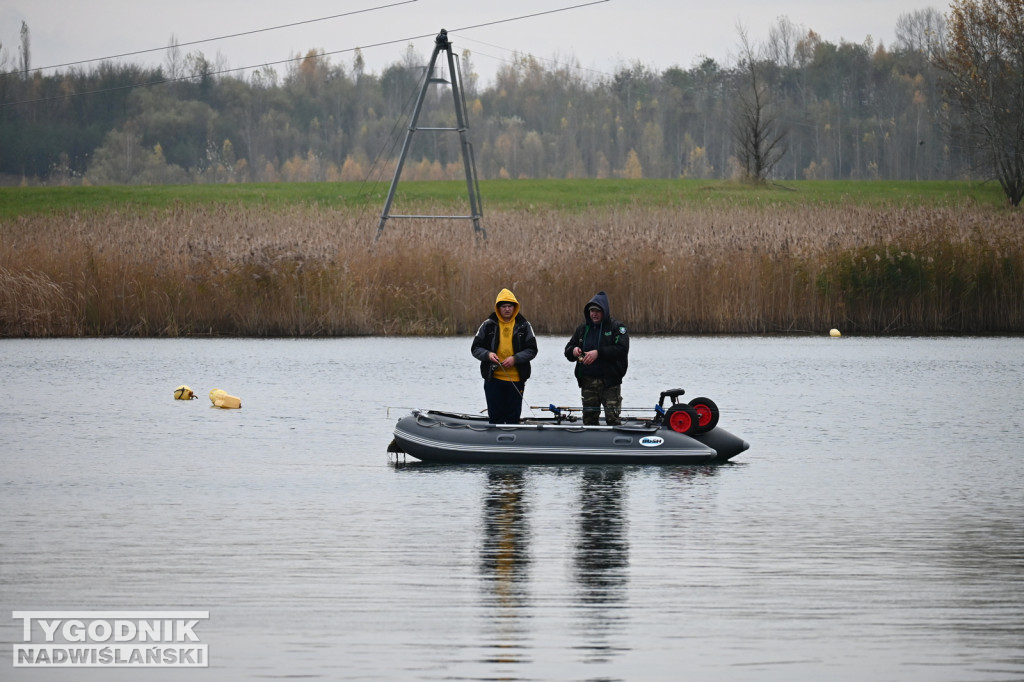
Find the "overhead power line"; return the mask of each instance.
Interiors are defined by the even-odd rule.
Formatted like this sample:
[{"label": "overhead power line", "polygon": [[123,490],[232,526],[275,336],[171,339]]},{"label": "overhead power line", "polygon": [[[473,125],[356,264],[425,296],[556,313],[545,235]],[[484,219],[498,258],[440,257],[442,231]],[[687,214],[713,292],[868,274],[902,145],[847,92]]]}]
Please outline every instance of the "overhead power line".
[{"label": "overhead power line", "polygon": [[[75,97],[113,92],[140,87],[148,87],[196,79],[195,74],[174,78],[164,78],[157,80],[54,96],[6,103],[0,103],[0,108],[28,104],[67,99]],[[573,10],[604,3],[610,0],[594,0],[585,3],[477,24],[448,30],[448,34],[528,19],[551,14]],[[435,37],[437,32],[424,34],[321,53],[317,56],[331,56],[361,50]],[[231,73],[292,63],[304,60],[308,57],[301,56],[276,61],[242,67],[225,69],[210,72],[207,76],[220,76]]]},{"label": "overhead power line", "polygon": [[[461,40],[466,40],[470,42],[504,51],[516,55],[524,55],[548,64],[555,68],[562,67],[567,67],[577,71],[593,74],[598,76],[607,77],[612,74],[596,69],[584,67],[556,59],[552,59],[538,56],[531,53],[486,42],[463,36]],[[480,51],[473,51],[474,56],[482,55],[501,63],[508,64],[515,64],[514,60]]]},{"label": "overhead power line", "polygon": [[306,20],[231,34],[164,46],[128,52],[102,57],[86,59],[48,66],[32,68],[28,71],[33,72],[60,68],[82,64],[121,58],[165,50],[171,47],[184,47],[234,38],[319,22],[360,14],[412,3],[419,0],[403,0],[399,2],[318,18]]}]

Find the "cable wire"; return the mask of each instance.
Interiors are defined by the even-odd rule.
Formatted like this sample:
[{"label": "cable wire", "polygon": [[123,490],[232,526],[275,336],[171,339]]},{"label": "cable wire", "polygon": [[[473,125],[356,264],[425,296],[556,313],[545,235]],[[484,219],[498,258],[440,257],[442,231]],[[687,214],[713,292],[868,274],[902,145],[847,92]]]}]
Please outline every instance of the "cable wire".
[{"label": "cable wire", "polygon": [[[581,66],[549,58],[539,57],[529,52],[525,52],[513,48],[509,48],[463,36],[462,40],[493,48],[517,55],[524,55],[555,67],[566,67],[579,72],[585,72],[594,75],[607,78],[612,76],[612,74],[596,69]],[[472,56],[484,56],[494,60],[505,64],[514,65],[516,62],[507,58],[482,52],[475,51]]]},{"label": "cable wire", "polygon": [[32,68],[28,72],[34,72],[94,62],[120,58],[175,48],[183,47],[250,35],[345,17],[384,9],[419,1],[417,0],[404,0],[394,3],[313,19],[306,20],[270,27],[258,29],[222,36],[191,41],[183,43],[175,43],[171,45],[134,51],[103,57],[75,61],[49,66]]},{"label": "cable wire", "polygon": [[[198,76],[192,75],[173,78],[162,78],[158,80],[53,96],[5,103],[0,103],[0,108],[29,104],[35,104],[52,101],[69,99],[82,96],[112,92],[140,87],[149,87],[176,82],[191,81]],[[604,3],[611,0],[593,0],[593,1],[571,6],[524,15],[448,30],[449,35],[456,32],[513,22],[545,15],[573,10]],[[317,57],[323,57],[341,54],[358,50],[368,49],[434,37],[436,33],[432,33],[379,42],[366,45],[319,53]],[[211,77],[249,70],[303,61],[307,57],[301,56],[255,65],[213,71],[205,75]]]}]

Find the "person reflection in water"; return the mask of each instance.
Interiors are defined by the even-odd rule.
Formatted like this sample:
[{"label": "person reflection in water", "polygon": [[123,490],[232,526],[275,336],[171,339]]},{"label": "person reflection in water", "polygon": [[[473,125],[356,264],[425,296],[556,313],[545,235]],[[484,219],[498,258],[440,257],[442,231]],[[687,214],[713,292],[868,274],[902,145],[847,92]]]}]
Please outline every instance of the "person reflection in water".
[{"label": "person reflection in water", "polygon": [[620,469],[589,468],[584,471],[580,489],[580,508],[579,527],[574,559],[575,575],[579,590],[579,607],[586,620],[588,640],[582,648],[586,651],[586,661],[590,663],[607,661],[618,649],[611,639],[622,626],[620,608],[626,600],[629,560],[628,528],[624,516],[624,490],[626,486],[625,473]]},{"label": "person reflection in water", "polygon": [[[567,623],[583,625],[577,631],[583,639],[572,648],[579,651],[584,664],[605,662],[625,649],[617,639],[623,631],[623,611],[628,591],[629,547],[624,498],[627,481],[623,470],[588,466],[582,472],[578,498],[568,503],[578,517],[573,547],[571,579],[575,594]],[[530,621],[536,605],[530,594],[531,586],[537,584],[542,593],[551,577],[531,575],[534,564],[530,490],[522,469],[492,469],[488,471],[483,498],[483,516],[479,568],[485,619],[486,663],[530,663],[532,629]],[[545,557],[560,566],[564,556],[559,553]],[[561,528],[559,517],[546,519]]]},{"label": "person reflection in water", "polygon": [[523,663],[526,647],[522,644],[528,637],[529,629],[524,619],[527,615],[530,559],[530,537],[523,471],[505,471],[493,470],[488,472],[484,500],[483,534],[480,555],[480,569],[482,584],[486,590],[484,603],[490,606],[486,629],[493,639],[486,662]]}]

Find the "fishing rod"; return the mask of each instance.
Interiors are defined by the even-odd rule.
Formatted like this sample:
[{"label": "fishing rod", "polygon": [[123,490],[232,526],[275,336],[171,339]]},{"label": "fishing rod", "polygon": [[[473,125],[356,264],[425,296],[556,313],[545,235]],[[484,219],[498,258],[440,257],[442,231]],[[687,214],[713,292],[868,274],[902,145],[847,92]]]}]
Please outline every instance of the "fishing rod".
[{"label": "fishing rod", "polygon": [[[659,401],[653,408],[660,414],[664,414],[664,403],[667,397],[671,406],[678,404],[679,396],[685,394],[685,390],[681,388],[676,388],[662,391],[659,397]],[[590,411],[602,409],[598,407],[556,406],[550,403],[548,407],[540,406],[529,406],[533,409],[538,409],[550,411],[560,410],[573,411]],[[621,407],[620,410],[639,410],[650,409],[650,405],[641,407]]]},{"label": "fishing rod", "polygon": [[[556,406],[552,403],[547,406],[528,406],[532,409],[538,409],[544,411],[565,411],[569,412],[578,411],[593,411],[602,410],[601,406],[590,407],[582,406]],[[645,410],[654,409],[656,412],[660,407],[662,412],[665,409],[658,405],[650,406],[622,407],[619,409],[623,410]]]}]

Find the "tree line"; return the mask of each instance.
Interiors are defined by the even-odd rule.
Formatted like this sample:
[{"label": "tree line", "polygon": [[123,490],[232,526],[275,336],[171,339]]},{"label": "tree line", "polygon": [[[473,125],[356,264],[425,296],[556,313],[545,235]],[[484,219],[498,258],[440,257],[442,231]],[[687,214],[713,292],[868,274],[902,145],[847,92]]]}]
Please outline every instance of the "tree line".
[{"label": "tree line", "polygon": [[[703,57],[687,69],[676,65],[659,72],[636,62],[610,74],[593,74],[570,62],[547,62],[525,54],[500,67],[492,83],[480,84],[468,51],[462,53],[462,71],[477,169],[480,178],[741,177],[780,181],[799,179],[950,179],[993,175],[984,146],[965,133],[971,122],[950,92],[951,47],[944,15],[930,8],[900,16],[893,45],[831,41],[781,16],[761,41],[752,41],[740,26],[739,56],[733,65]],[[162,64],[155,68],[113,62],[46,73],[30,69],[29,31],[24,27],[16,66],[0,48],[0,182],[7,184],[138,184],[309,181],[389,179],[427,62],[411,44],[402,58],[376,74],[367,70],[358,50],[349,63],[334,62],[317,49],[289,63],[282,74],[268,66],[240,77],[196,51],[183,54],[173,37]],[[407,157],[402,179],[456,179],[463,176],[457,136],[419,135]],[[455,111],[447,88],[439,85],[426,100],[419,124],[455,125]],[[1022,0],[955,0],[952,7],[989,4],[1019,6]]]}]

